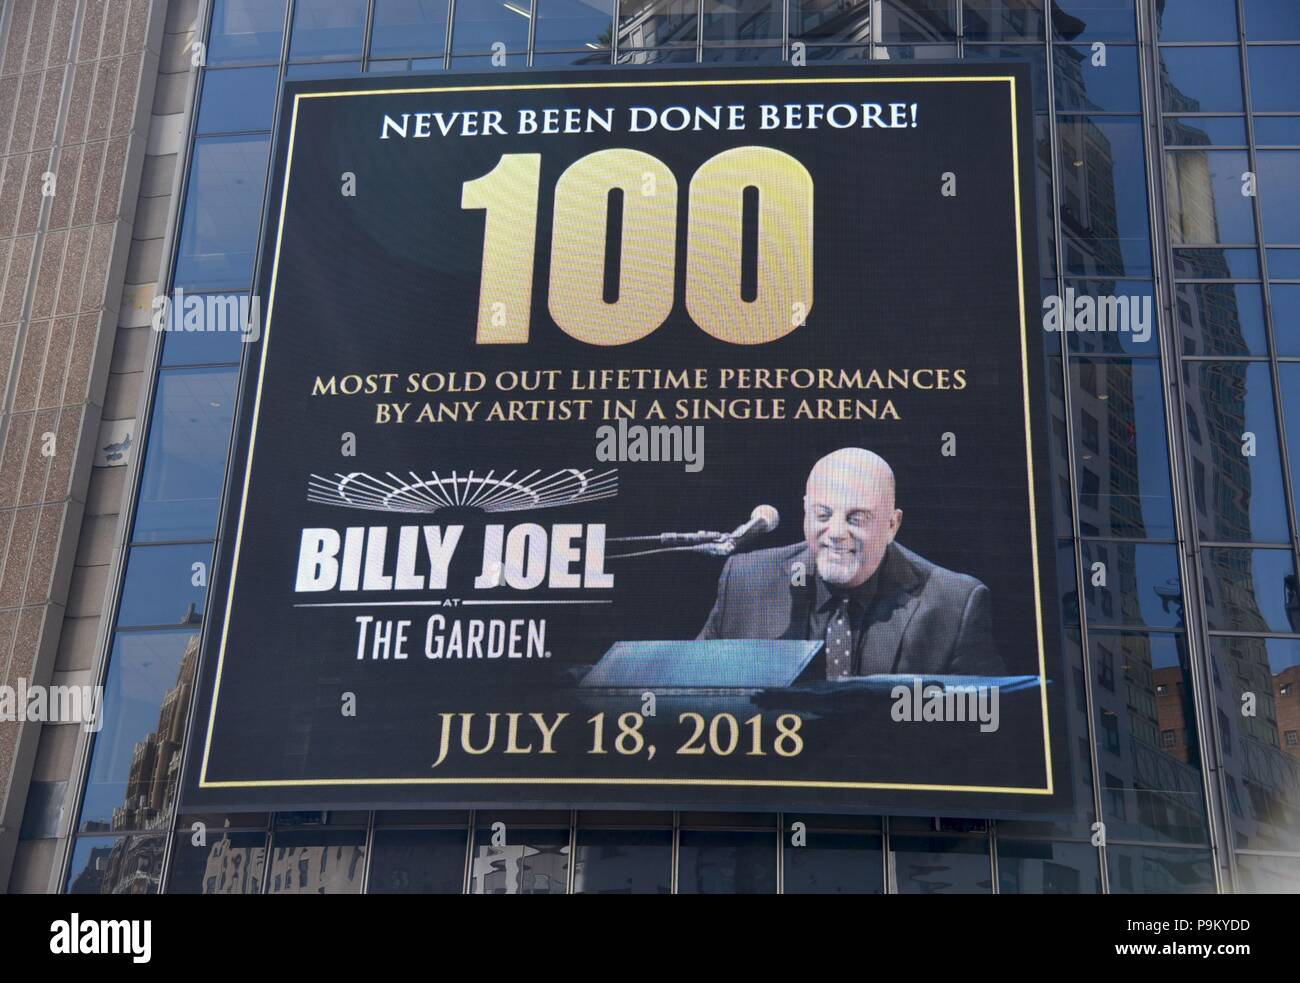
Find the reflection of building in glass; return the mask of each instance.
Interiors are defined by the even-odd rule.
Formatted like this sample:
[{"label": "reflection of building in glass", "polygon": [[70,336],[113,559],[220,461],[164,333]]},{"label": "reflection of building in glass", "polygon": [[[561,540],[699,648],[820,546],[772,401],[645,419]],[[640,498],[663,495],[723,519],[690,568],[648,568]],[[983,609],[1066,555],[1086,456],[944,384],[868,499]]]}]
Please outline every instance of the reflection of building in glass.
[{"label": "reflection of building in glass", "polygon": [[1187,764],[1194,753],[1193,748],[1194,731],[1189,730],[1186,710],[1189,705],[1190,695],[1185,692],[1182,670],[1178,667],[1167,667],[1154,670],[1152,675],[1155,685],[1157,726],[1159,731],[1159,746],[1163,752]]},{"label": "reflection of building in glass", "polygon": [[488,894],[566,894],[569,856],[567,846],[561,848],[520,845],[480,846],[473,860],[473,893]]},{"label": "reflection of building in glass", "polygon": [[114,845],[107,858],[103,882],[100,887],[100,894],[149,894],[158,892],[166,837],[152,835],[126,836]]},{"label": "reflection of building in glass", "polygon": [[[1197,842],[1205,825],[1205,810],[1190,693],[1186,685],[1186,649],[1181,637],[1138,634],[1100,635],[1093,642],[1096,684],[1092,690],[1098,713],[1098,759],[1103,778],[1103,806],[1112,818],[1141,827],[1143,838],[1179,842]],[[1125,565],[1126,550],[1120,549],[1118,563]],[[1163,647],[1163,658],[1156,659],[1155,645]],[[1177,664],[1156,665],[1157,661],[1168,663],[1173,657]]]},{"label": "reflection of building in glass", "polygon": [[290,846],[273,846],[270,866],[266,874],[268,893],[317,894],[359,893],[364,869],[365,846],[358,843],[349,845],[341,844]]},{"label": "reflection of building in glass", "polygon": [[[178,788],[182,744],[199,647],[199,634],[189,639],[181,661],[176,685],[168,691],[162,702],[157,728],[135,745],[123,803],[114,809],[110,828],[114,830],[166,830],[170,824],[172,807]],[[116,842],[104,859],[97,893],[114,894],[150,893],[158,888],[165,838],[160,835],[125,836]]]},{"label": "reflection of building in glass", "polygon": [[1115,158],[1109,139],[1091,117],[1063,117],[1058,125],[1061,166],[1059,170],[1064,272],[1071,275],[1102,276],[1124,275],[1125,265],[1120,247],[1115,178]]},{"label": "reflection of building in glass", "polygon": [[[1186,413],[1196,420],[1188,447],[1193,461],[1193,490],[1203,537],[1211,541],[1247,542],[1251,540],[1251,457],[1243,453],[1243,436],[1248,430],[1246,411],[1248,363],[1238,362],[1186,364],[1184,370]],[[1234,569],[1217,569],[1219,588],[1225,591],[1236,585],[1234,596],[1217,598],[1226,607],[1230,604],[1236,609],[1230,620],[1245,630],[1267,628],[1254,597],[1249,551],[1233,551],[1237,559],[1229,560],[1223,556],[1227,551],[1216,553],[1216,568],[1229,563]],[[1207,596],[1207,606],[1213,609],[1216,599]]]},{"label": "reflection of building in glass", "polygon": [[84,867],[78,875],[69,886],[69,893],[76,894],[97,894],[104,893],[105,873],[107,866],[108,858],[112,848],[108,847],[92,847]]},{"label": "reflection of building in glass", "polygon": [[1300,681],[1300,666],[1292,665],[1275,674],[1269,658],[1269,644],[1290,647],[1293,641],[1235,638],[1217,638],[1214,651],[1214,679],[1221,752],[1233,826],[1237,837],[1260,848],[1292,849],[1294,830],[1300,827],[1300,757],[1296,747],[1288,746],[1287,731],[1296,729],[1300,714],[1296,683]]},{"label": "reflection of building in glass", "polygon": [[792,35],[809,42],[825,41],[839,43],[890,43],[890,47],[877,49],[874,58],[887,60],[892,52],[897,55],[896,44],[908,45],[931,42],[951,42],[955,32],[955,3],[897,4],[882,0],[806,0],[792,12],[791,27]]},{"label": "reflection of building in glass", "polygon": [[176,685],[168,691],[163,700],[156,729],[135,745],[124,802],[113,810],[112,829],[151,829],[166,825],[179,780],[181,749],[199,646],[199,634],[190,638],[181,660]]},{"label": "reflection of building in glass", "polygon": [[265,848],[261,846],[236,846],[229,835],[222,835],[211,847],[206,861],[201,891],[205,894],[260,894],[265,864]]},{"label": "reflection of building in glass", "polygon": [[1274,678],[1277,720],[1277,728],[1281,749],[1292,756],[1300,757],[1300,665],[1294,665],[1277,674]]},{"label": "reflection of building in glass", "polygon": [[696,34],[696,23],[698,4],[693,0],[647,0],[640,9],[630,10],[630,4],[623,8],[619,29],[618,42],[620,49],[639,48],[649,48],[686,43],[694,43]]}]

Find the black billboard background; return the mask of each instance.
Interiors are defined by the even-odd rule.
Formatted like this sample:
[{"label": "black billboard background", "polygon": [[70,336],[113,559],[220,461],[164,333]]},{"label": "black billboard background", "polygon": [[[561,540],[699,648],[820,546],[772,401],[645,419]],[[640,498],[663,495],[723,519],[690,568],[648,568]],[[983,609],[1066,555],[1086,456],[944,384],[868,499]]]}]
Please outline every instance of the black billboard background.
[{"label": "black billboard background", "polygon": [[[869,85],[780,87],[779,80],[850,76],[838,69],[692,72],[693,81],[771,78],[773,85],[575,90],[572,82],[682,82],[683,73],[638,72],[634,78],[576,72],[290,83],[286,89],[262,261],[261,296],[268,299],[293,101],[297,92],[518,84],[522,90],[305,99],[300,104],[248,512],[209,767],[210,780],[403,778],[429,775],[437,710],[571,710],[571,724],[591,714],[567,702],[576,666],[594,664],[614,640],[694,638],[713,603],[721,560],[688,554],[605,561],[617,581],[612,605],[570,609],[580,616],[549,616],[548,662],[426,662],[419,653],[427,608],[295,609],[292,579],[301,527],[465,522],[447,594],[468,595],[486,522],[607,523],[609,536],[735,526],[761,501],[777,506],[783,522],[759,547],[800,541],[802,484],[813,462],[838,446],[870,446],[893,465],[905,519],[897,541],[943,567],[970,574],[991,588],[995,637],[1011,674],[1037,674],[1014,265],[1012,142],[1006,84],[893,81]],[[595,458],[597,420],[577,423],[370,426],[373,400],[310,398],[316,375],[468,369],[753,367],[965,368],[973,384],[962,393],[878,392],[896,400],[903,422],[705,422],[705,470],[688,475],[679,463],[600,464]],[[745,144],[783,149],[810,170],[815,188],[814,304],[806,324],[774,343],[745,347],[716,341],[691,322],[683,302],[689,178],[711,155]],[[674,309],[662,327],[638,342],[610,348],[583,344],[560,331],[547,312],[552,193],[561,171],[586,154],[613,146],[642,150],[664,161],[676,177],[679,203]],[[199,788],[262,343],[248,353],[218,573],[213,581],[199,704],[186,774],[189,804],[228,808],[303,807],[345,803],[494,802],[706,805],[996,813],[1059,808],[1068,784],[1064,755],[1054,754],[1057,797],[758,786],[340,784],[246,788]],[[468,471],[617,467],[619,497],[585,505],[484,517],[461,510],[400,517],[307,503],[308,475],[428,469]],[[909,754],[896,754],[897,726],[825,738],[819,762],[772,775],[745,761],[711,759],[704,777],[938,784],[1041,785],[1042,735],[1022,721],[999,734],[935,745],[919,735]],[[477,346],[475,335],[484,216],[459,207],[462,183],[489,173],[504,153],[542,154],[529,343]],[[750,128],[736,133],[494,136],[467,140],[377,140],[382,115],[452,108],[580,107],[738,103],[751,107]],[[918,126],[891,130],[757,130],[754,106],[793,101],[917,103]],[[1040,337],[1031,321],[1029,340],[1043,626],[1049,677],[1058,677]],[[893,77],[1017,75],[1024,285],[1036,291],[1029,87],[1024,67],[959,65],[873,69]],[[412,618],[412,658],[404,663],[355,661],[355,614]],[[608,774],[579,755],[539,770],[535,759],[492,763],[488,776]],[[617,762],[624,777],[682,778],[670,752],[651,762]],[[665,393],[665,397],[837,397],[845,392]],[[358,694],[358,716],[338,712],[344,690]],[[344,432],[357,433],[356,457],[339,456]],[[957,176],[956,197],[938,193],[943,172]],[[340,195],[342,173],[356,174],[356,197]],[[1053,745],[1063,744],[1064,715],[1053,711]],[[929,758],[948,761],[940,781],[928,779]],[[938,452],[948,431],[958,438],[955,458]],[[470,703],[444,693],[453,672]],[[581,722],[569,741],[579,750],[588,737]],[[580,596],[542,588],[531,597]],[[580,394],[646,399],[647,393]]]}]

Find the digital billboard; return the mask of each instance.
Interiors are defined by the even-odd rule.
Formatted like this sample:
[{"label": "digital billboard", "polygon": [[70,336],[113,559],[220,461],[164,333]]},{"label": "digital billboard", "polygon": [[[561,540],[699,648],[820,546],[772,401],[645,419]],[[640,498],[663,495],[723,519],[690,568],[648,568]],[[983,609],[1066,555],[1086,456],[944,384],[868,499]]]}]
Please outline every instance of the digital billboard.
[{"label": "digital billboard", "polygon": [[219,562],[204,636],[202,686],[187,771],[187,805],[236,809],[421,804],[766,808],[999,814],[1059,810],[1068,785],[1061,743],[1041,340],[1027,305],[1036,292],[1029,80],[1023,65],[956,65],[682,72],[500,74],[288,83],[284,96],[262,253],[259,328],[247,351]]}]

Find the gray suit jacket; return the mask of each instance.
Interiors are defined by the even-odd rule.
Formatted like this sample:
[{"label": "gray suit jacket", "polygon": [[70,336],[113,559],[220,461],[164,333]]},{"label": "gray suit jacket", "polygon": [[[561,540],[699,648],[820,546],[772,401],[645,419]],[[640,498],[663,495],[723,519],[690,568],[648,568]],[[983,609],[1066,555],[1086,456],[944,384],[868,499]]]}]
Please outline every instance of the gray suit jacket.
[{"label": "gray suit jacket", "polygon": [[[992,639],[989,589],[977,579],[942,568],[895,543],[888,547],[877,572],[878,586],[860,638],[854,665],[865,665],[867,673],[1000,675],[1005,669]],[[698,639],[805,639],[816,594],[816,569],[809,548],[803,543],[730,556],[721,572],[716,603]],[[803,563],[803,578],[795,577],[797,563]],[[802,586],[791,583],[801,578]]]}]

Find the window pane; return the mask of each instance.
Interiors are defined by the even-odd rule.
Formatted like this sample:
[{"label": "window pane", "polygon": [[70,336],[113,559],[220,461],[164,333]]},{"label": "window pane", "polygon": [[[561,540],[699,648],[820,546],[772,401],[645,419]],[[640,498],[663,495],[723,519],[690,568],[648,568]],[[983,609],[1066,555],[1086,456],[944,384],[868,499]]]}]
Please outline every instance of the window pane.
[{"label": "window pane", "polygon": [[533,68],[540,68],[550,66],[562,66],[569,65],[582,66],[588,68],[607,68],[611,66],[609,49],[600,50],[588,49],[583,51],[563,52],[550,52],[536,51],[533,60]]},{"label": "window pane", "polygon": [[1165,117],[1164,122],[1164,139],[1167,146],[1200,146],[1217,145],[1246,146],[1247,138],[1244,117]]},{"label": "window pane", "polygon": [[1207,582],[1204,589],[1208,628],[1212,630],[1255,632],[1300,632],[1300,601],[1297,597],[1296,573],[1292,553],[1287,549],[1207,548],[1202,550],[1203,564]]},{"label": "window pane", "polygon": [[1053,15],[1054,39],[1059,41],[1134,39],[1136,34],[1136,23],[1133,0],[1054,0]]},{"label": "window pane", "polygon": [[469,811],[447,810],[391,810],[387,811],[375,811],[375,826],[404,826],[427,825],[465,826],[468,822]]},{"label": "window pane", "polygon": [[1293,112],[1300,109],[1300,46],[1271,46],[1249,45],[1247,49],[1253,112]]},{"label": "window pane", "polygon": [[520,51],[507,55],[456,55],[451,60],[451,68],[457,72],[498,72],[502,69],[525,70],[527,57],[526,52]]},{"label": "window pane", "polygon": [[214,536],[230,435],[237,373],[234,368],[194,368],[165,370],[160,374],[133,532],[133,541],[204,539]]},{"label": "window pane", "polygon": [[790,15],[790,38],[811,41],[868,42],[872,39],[871,21],[872,0],[840,0],[836,3],[825,0],[792,0]]},{"label": "window pane", "polygon": [[1151,256],[1141,119],[1063,116],[1058,124],[1061,165],[1061,220],[1064,239],[1065,273],[1078,276],[1104,277],[1115,276],[1150,277]]},{"label": "window pane", "polygon": [[1076,453],[1079,466],[1079,521],[1087,527],[1085,535],[1165,538],[1174,536],[1163,401],[1159,366],[1153,361],[1076,359],[1071,364],[1074,399]]},{"label": "window pane", "polygon": [[1174,273],[1178,278],[1199,279],[1260,279],[1259,253],[1254,249],[1208,249],[1174,249]]},{"label": "window pane", "polygon": [[374,834],[372,864],[367,894],[462,894],[466,857],[467,829],[443,830],[376,830]]},{"label": "window pane", "polygon": [[279,61],[287,0],[214,0],[207,58],[209,66],[233,62]]},{"label": "window pane", "polygon": [[1103,563],[1106,574],[1105,585],[1094,585],[1091,576],[1084,580],[1089,624],[1145,626],[1157,628],[1184,628],[1184,618],[1177,548],[1171,545],[1096,541],[1082,543],[1085,573],[1097,562]]},{"label": "window pane", "polygon": [[375,0],[371,42],[371,56],[376,58],[396,55],[421,53],[441,55],[445,52],[448,0]]},{"label": "window pane", "polygon": [[289,80],[315,79],[322,78],[340,78],[359,73],[361,69],[361,63],[357,61],[332,61],[294,64],[286,67],[285,78]]},{"label": "window pane", "polygon": [[205,72],[198,121],[198,133],[270,130],[275,108],[278,67],[261,67],[219,70]]},{"label": "window pane", "polygon": [[1261,151],[1256,154],[1259,171],[1259,190],[1264,239],[1267,243],[1286,244],[1300,244],[1300,152],[1286,151]]},{"label": "window pane", "polygon": [[1109,838],[1192,843],[1208,841],[1198,740],[1185,641],[1182,635],[1151,633],[1120,633],[1097,631],[1090,636],[1094,704],[1097,715],[1095,738],[1101,781],[1102,814]]},{"label": "window pane", "polygon": [[265,876],[270,894],[356,894],[362,891],[365,867],[365,830],[313,830],[274,833],[271,856]]},{"label": "window pane", "polygon": [[1178,0],[1178,2],[1159,4],[1156,8],[1158,38],[1162,41],[1232,41],[1238,38],[1238,26],[1235,0]]},{"label": "window pane", "polygon": [[[1274,341],[1278,354],[1282,356],[1300,356],[1300,284],[1288,284],[1274,283],[1269,286],[1273,319]],[[1287,386],[1284,367],[1283,387]]]},{"label": "window pane", "polygon": [[1137,50],[1135,46],[1113,45],[1107,48],[1105,64],[1101,66],[1093,65],[1093,54],[1089,47],[1059,45],[1054,49],[1057,110],[1135,112],[1140,111],[1140,96],[1137,67]]},{"label": "window pane", "polygon": [[620,50],[617,63],[621,66],[640,66],[670,63],[694,63],[696,59],[696,51],[693,46],[688,47],[657,49],[644,49]]},{"label": "window pane", "polygon": [[673,45],[695,45],[696,39],[698,4],[695,0],[623,0],[620,4],[619,39],[619,50],[634,48],[650,48]]},{"label": "window pane", "polygon": [[1197,517],[1202,537],[1205,541],[1288,542],[1289,536],[1270,372],[1268,363],[1220,362],[1197,362],[1184,365],[1184,382]]},{"label": "window pane", "polygon": [[[1279,378],[1281,389],[1281,400],[1284,413],[1288,455],[1293,490],[1300,494],[1300,363],[1291,362],[1279,364]],[[1291,332],[1300,331],[1300,325],[1292,324]]]},{"label": "window pane", "polygon": [[164,318],[160,316],[160,329],[164,331],[162,365],[171,365],[238,362],[242,355],[244,338],[254,339],[260,334],[261,314],[259,305],[255,308],[248,293],[208,294],[191,294],[182,289],[174,294]]},{"label": "window pane", "polygon": [[95,736],[90,769],[78,827],[82,833],[154,828],[170,814],[199,641],[197,630],[119,633],[114,640],[103,698],[103,729]]},{"label": "window pane", "polygon": [[953,60],[957,58],[957,48],[955,44],[897,44],[881,45],[873,45],[873,56],[875,60],[913,61],[936,60]]},{"label": "window pane", "polygon": [[678,892],[682,894],[769,894],[776,892],[776,852],[778,848],[775,832],[706,831],[684,830],[679,833]]},{"label": "window pane", "polygon": [[1175,244],[1248,243],[1255,242],[1254,214],[1251,197],[1242,194],[1243,184],[1242,175],[1250,169],[1246,153],[1241,151],[1173,151],[1165,153],[1166,197],[1170,236]]},{"label": "window pane", "polygon": [[1255,139],[1258,146],[1300,146],[1300,116],[1289,116],[1277,117],[1255,116],[1254,121]]},{"label": "window pane", "polygon": [[1044,36],[1043,0],[963,0],[963,34],[968,41],[1041,40]]},{"label": "window pane", "polygon": [[369,73],[388,74],[408,72],[430,72],[443,70],[445,66],[443,55],[439,55],[431,58],[403,59],[383,61],[371,61],[366,68]]},{"label": "window pane", "polygon": [[532,0],[510,0],[500,3],[456,3],[452,40],[453,53],[491,52],[495,43],[503,43],[507,51],[526,52],[532,6]]},{"label": "window pane", "polygon": [[880,20],[875,40],[886,42],[903,42],[912,43],[955,40],[958,11],[958,0],[882,0],[880,6]]},{"label": "window pane", "polygon": [[703,12],[704,38],[706,42],[718,42],[780,40],[783,30],[782,21],[781,0],[704,0]]},{"label": "window pane", "polygon": [[1176,289],[1175,314],[1178,327],[1183,336],[1183,352],[1188,355],[1267,355],[1267,346],[1262,289],[1259,284],[1195,283],[1178,285]]},{"label": "window pane", "polygon": [[212,544],[166,546],[138,546],[130,549],[116,627],[177,625],[197,627],[201,623],[212,558]]},{"label": "window pane", "polygon": [[270,136],[201,137],[194,142],[194,157],[186,200],[175,275],[176,284],[187,289],[207,286],[246,289],[251,281],[261,217]]},{"label": "window pane", "polygon": [[1242,112],[1244,107],[1242,92],[1240,60],[1238,47],[1161,47],[1160,52],[1164,112]]},{"label": "window pane", "polygon": [[569,855],[569,834],[567,829],[526,829],[507,825],[508,846],[491,846],[492,830],[481,826],[476,832],[474,853],[472,861],[470,894],[567,894]]},{"label": "window pane", "polygon": [[[1290,639],[1216,637],[1210,639],[1219,727],[1230,730],[1220,741],[1233,842],[1240,849],[1300,851],[1300,642]],[[1246,694],[1253,700],[1254,715],[1242,714]]]},{"label": "window pane", "polygon": [[1099,869],[1099,851],[1088,843],[1071,843],[1016,840],[1003,837],[999,826],[998,849],[999,892],[1006,894],[1097,894],[1101,892]]},{"label": "window pane", "polygon": [[703,61],[711,63],[736,63],[753,64],[757,63],[776,64],[782,61],[782,50],[780,46],[767,46],[719,47],[706,47],[703,52]]},{"label": "window pane", "polygon": [[578,829],[574,887],[575,893],[612,894],[667,894],[671,892],[672,830]]},{"label": "window pane", "polygon": [[1267,254],[1270,278],[1300,279],[1300,249],[1269,249]]},{"label": "window pane", "polygon": [[[1002,45],[968,44],[963,48],[963,58],[969,60],[1002,60],[1029,61],[1033,106],[1040,110],[1045,110],[1047,105],[1046,61],[1044,45]],[[1039,166],[1043,167],[1050,160],[1050,155],[1039,158]]]},{"label": "window pane", "polygon": [[1300,895],[1300,859],[1239,854],[1236,859],[1238,887],[1244,893]]},{"label": "window pane", "polygon": [[1246,35],[1250,40],[1300,40],[1300,10],[1292,0],[1244,0]]},{"label": "window pane", "polygon": [[611,42],[613,9],[614,0],[538,0],[538,20],[536,25],[534,42],[536,50],[553,49],[609,48]]},{"label": "window pane", "polygon": [[311,810],[302,811],[280,811],[273,814],[273,823],[276,829],[296,830],[311,828],[336,827],[361,827],[367,824],[369,813],[363,810],[331,810],[327,811]]},{"label": "window pane", "polygon": [[297,60],[334,55],[359,57],[363,45],[366,11],[366,0],[296,0],[290,42],[290,60]]},{"label": "window pane", "polygon": [[890,836],[891,862],[897,894],[984,894],[992,891],[989,847],[987,838],[896,836]]},{"label": "window pane", "polygon": [[806,56],[809,61],[834,62],[850,62],[869,61],[871,57],[871,45],[820,45],[807,47]]},{"label": "window pane", "polygon": [[261,894],[265,872],[267,834],[263,832],[223,833],[216,839],[210,831],[207,846],[194,846],[188,828],[176,834],[167,894]]},{"label": "window pane", "polygon": [[784,894],[881,894],[884,890],[882,859],[883,840],[879,835],[863,833],[829,832],[817,829],[814,821],[804,820],[808,828],[806,844],[797,847],[790,845],[788,829],[784,838]]},{"label": "window pane", "polygon": [[[1061,300],[1063,310],[1072,308],[1075,313],[1071,323],[1076,329],[1067,333],[1070,352],[1087,354],[1092,353],[1154,355],[1159,353],[1153,285],[1146,281],[1124,280],[1080,280],[1070,279],[1065,281],[1067,292]],[[1096,306],[1087,307],[1089,297]]]},{"label": "window pane", "polygon": [[133,894],[138,895],[157,894],[166,840],[165,835],[138,835],[121,837],[81,837],[76,840],[70,865],[66,891],[70,894]]},{"label": "window pane", "polygon": [[1212,859],[1209,850],[1169,849],[1112,844],[1108,849],[1109,889],[1112,894],[1189,894],[1216,893]]}]

